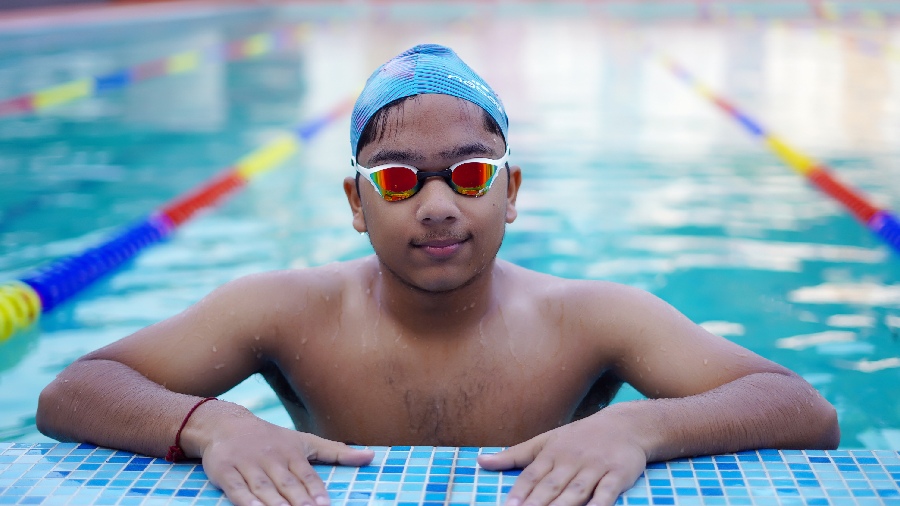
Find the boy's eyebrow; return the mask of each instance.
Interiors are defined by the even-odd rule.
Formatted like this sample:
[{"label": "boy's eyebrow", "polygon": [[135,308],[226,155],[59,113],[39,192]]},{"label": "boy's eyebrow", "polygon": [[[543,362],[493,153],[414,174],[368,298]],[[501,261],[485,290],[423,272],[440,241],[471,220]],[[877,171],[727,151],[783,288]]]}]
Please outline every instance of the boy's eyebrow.
[{"label": "boy's eyebrow", "polygon": [[[386,162],[406,163],[414,165],[425,161],[425,157],[420,152],[409,150],[388,150],[377,151],[367,162],[369,167],[373,167]],[[475,142],[467,144],[459,145],[447,150],[442,151],[437,154],[442,158],[451,159],[460,159],[474,155],[487,156],[494,156],[494,150],[489,146],[480,142]]]},{"label": "boy's eyebrow", "polygon": [[494,156],[494,150],[486,144],[478,142],[461,145],[448,150],[443,151],[438,154],[442,157],[453,159],[467,157],[473,155],[485,155]]},{"label": "boy's eyebrow", "polygon": [[417,152],[405,150],[380,150],[371,157],[367,163],[371,167],[377,166],[383,162],[391,162],[415,164],[415,163],[424,161],[424,156]]}]

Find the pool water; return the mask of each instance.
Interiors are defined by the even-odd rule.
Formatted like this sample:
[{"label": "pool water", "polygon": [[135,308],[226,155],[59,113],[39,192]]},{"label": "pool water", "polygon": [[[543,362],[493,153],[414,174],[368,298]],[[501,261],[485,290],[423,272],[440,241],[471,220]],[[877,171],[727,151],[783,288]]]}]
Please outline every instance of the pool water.
[{"label": "pool water", "polygon": [[[684,13],[633,9],[603,12],[579,4],[514,6],[384,4],[334,8],[310,5],[182,14],[175,10],[160,18],[0,32],[0,100],[86,76],[99,75],[178,52],[303,22],[307,35],[297,49],[234,62],[205,64],[195,71],[136,84],[33,115],[0,118],[0,280],[14,279],[59,256],[78,253],[216,174],[285,129],[350,97],[380,63],[417,42],[449,44],[488,80],[503,98],[511,119],[512,162],[524,168],[518,220],[510,226],[499,256],[530,268],[570,278],[606,279],[644,288],[669,301],[697,323],[801,374],[837,407],[843,435],[841,448],[900,449],[900,257],[692,90],[680,83],[655,59],[653,51],[663,51],[797,148],[831,166],[837,176],[885,208],[900,210],[900,61],[848,44],[847,33],[899,46],[895,21],[819,23],[799,10],[699,21]],[[180,311],[226,281],[252,272],[319,265],[372,253],[366,238],[353,231],[340,180],[351,173],[346,116],[316,135],[299,154],[219,206],[190,220],[172,237],[42,318],[38,325],[0,345],[0,441],[49,442],[33,425],[38,393],[63,367],[84,353]],[[289,426],[289,419],[264,381],[254,376],[224,396],[277,423]],[[637,392],[625,389],[616,401],[638,398]]]}]

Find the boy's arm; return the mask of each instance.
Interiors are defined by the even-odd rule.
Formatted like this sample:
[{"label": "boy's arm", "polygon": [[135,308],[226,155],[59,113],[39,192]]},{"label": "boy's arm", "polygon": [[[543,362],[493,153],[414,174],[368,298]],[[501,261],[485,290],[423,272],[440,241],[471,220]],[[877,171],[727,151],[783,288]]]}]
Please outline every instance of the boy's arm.
[{"label": "boy's arm", "polygon": [[[205,397],[218,396],[258,370],[264,364],[272,341],[278,339],[285,298],[280,296],[291,281],[278,272],[244,278],[224,286],[184,312],[79,359],[67,368],[41,393],[37,416],[38,429],[60,440],[83,441],[160,457],[164,456],[189,410]],[[324,486],[307,461],[311,459],[351,465],[364,464],[373,458],[371,452],[358,451],[337,443],[269,424],[238,405],[217,400],[204,403],[192,414],[181,435],[181,446],[188,458],[202,458],[205,471],[235,504],[248,505],[259,499],[265,504],[329,502]]]},{"label": "boy's arm", "polygon": [[639,477],[648,462],[693,455],[726,453],[755,448],[835,448],[840,440],[835,410],[801,377],[726,340],[705,332],[664,302],[642,291],[621,287],[601,301],[608,319],[595,327],[603,339],[602,345],[615,349],[613,371],[651,399],[611,405],[592,416],[548,432],[498,454],[480,458],[480,464],[489,469],[526,467],[508,495],[508,504],[593,504],[610,504]]}]

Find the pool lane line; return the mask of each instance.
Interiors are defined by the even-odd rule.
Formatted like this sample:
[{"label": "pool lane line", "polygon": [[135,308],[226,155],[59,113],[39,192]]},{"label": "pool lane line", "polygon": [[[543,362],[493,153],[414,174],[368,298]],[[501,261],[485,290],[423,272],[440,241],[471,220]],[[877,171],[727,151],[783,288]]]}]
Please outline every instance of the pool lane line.
[{"label": "pool lane line", "polygon": [[203,64],[219,62],[231,62],[254,58],[267,54],[294,48],[306,37],[309,25],[305,23],[257,34],[241,39],[230,41],[200,49],[189,50],[180,52],[101,75],[78,79],[8,99],[0,100],[0,117],[35,113],[102,93],[122,89],[139,82],[195,71]]},{"label": "pool lane line", "polygon": [[42,314],[46,313],[133,258],[145,248],[167,238],[182,224],[201,210],[213,206],[254,179],[271,170],[299,151],[304,143],[309,141],[324,128],[349,112],[355,100],[355,95],[337,104],[322,115],[301,123],[290,130],[282,133],[261,147],[248,154],[207,181],[172,200],[145,218],[120,229],[100,244],[89,248],[81,253],[62,258],[26,273],[17,280],[0,284],[0,344],[15,333],[32,325]]},{"label": "pool lane line", "polygon": [[682,82],[715,105],[743,127],[745,131],[764,142],[768,148],[786,164],[820,190],[844,206],[861,223],[900,254],[900,223],[895,215],[888,210],[877,207],[851,187],[837,180],[831,173],[832,169],[790,146],[779,137],[769,132],[755,120],[709,88],[695,79],[686,69],[664,54],[658,56],[665,67]]}]

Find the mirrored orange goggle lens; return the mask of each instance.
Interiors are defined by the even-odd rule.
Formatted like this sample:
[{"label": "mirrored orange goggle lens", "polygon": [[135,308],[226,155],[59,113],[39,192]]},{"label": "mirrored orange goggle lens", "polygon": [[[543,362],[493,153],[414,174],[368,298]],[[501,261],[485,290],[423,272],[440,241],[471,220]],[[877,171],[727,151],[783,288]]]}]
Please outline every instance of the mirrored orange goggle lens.
[{"label": "mirrored orange goggle lens", "polygon": [[451,178],[454,184],[458,187],[457,191],[466,194],[480,192],[491,179],[498,167],[491,164],[480,162],[470,162],[456,167],[452,173]]},{"label": "mirrored orange goggle lens", "polygon": [[403,193],[412,190],[418,183],[416,175],[412,170],[402,167],[391,167],[379,171],[373,174],[372,177],[381,190],[386,193]]}]

